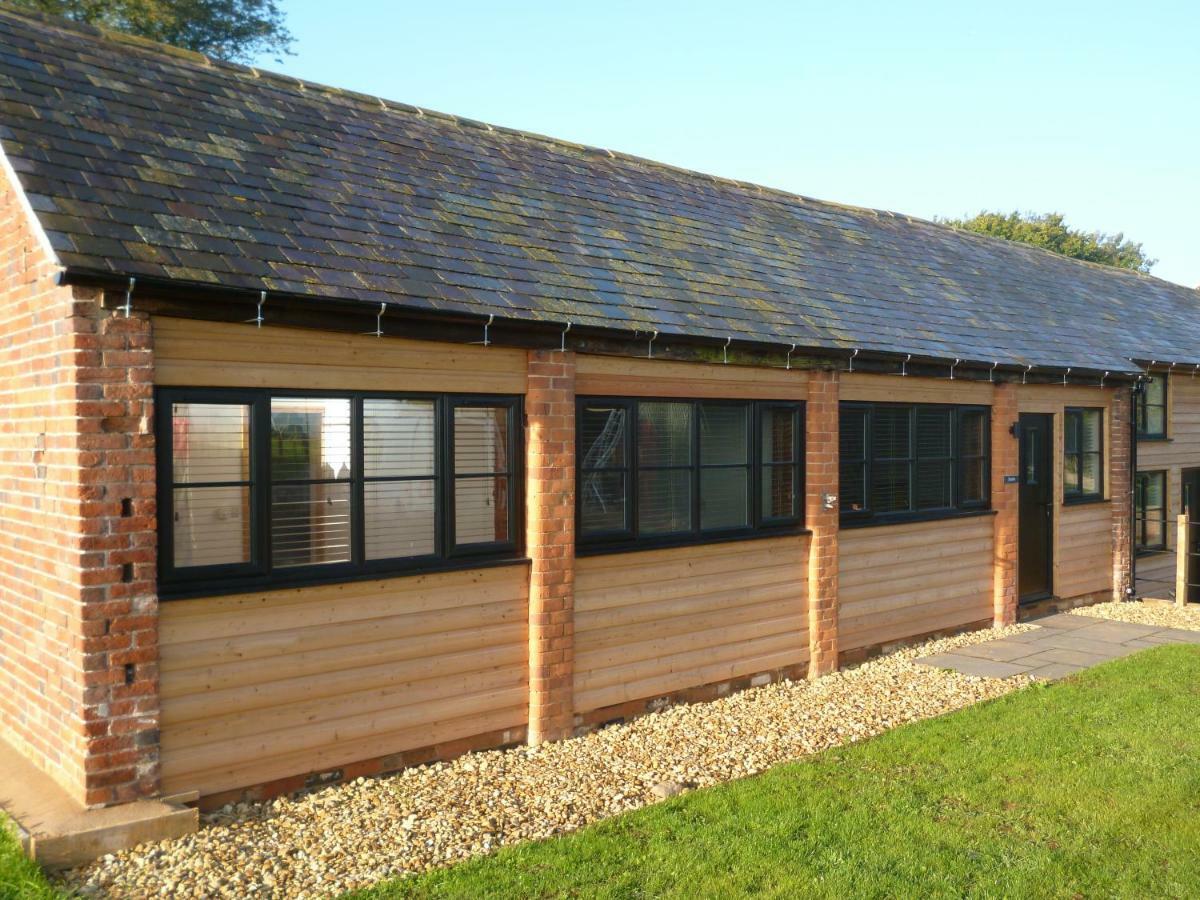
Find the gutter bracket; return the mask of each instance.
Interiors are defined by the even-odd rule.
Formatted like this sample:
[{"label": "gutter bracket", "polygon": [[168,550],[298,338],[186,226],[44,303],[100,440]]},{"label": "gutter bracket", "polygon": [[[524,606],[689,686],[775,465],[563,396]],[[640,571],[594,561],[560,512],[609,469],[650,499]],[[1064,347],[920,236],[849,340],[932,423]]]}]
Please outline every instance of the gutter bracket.
[{"label": "gutter bracket", "polygon": [[257,303],[256,310],[256,314],[255,318],[243,321],[248,324],[253,323],[257,328],[261,328],[264,320],[263,315],[263,309],[268,293],[264,290],[260,292],[260,297]]},{"label": "gutter bracket", "polygon": [[379,310],[377,314],[377,320],[376,329],[372,332],[362,333],[365,335],[373,335],[377,337],[383,337],[382,324],[382,319],[386,311],[386,302],[381,302]]},{"label": "gutter bracket", "polygon": [[136,282],[136,277],[130,277],[126,291],[124,304],[121,308],[125,318],[129,318],[131,314],[132,304],[132,295]]},{"label": "gutter bracket", "polygon": [[648,342],[647,359],[653,359],[653,344],[657,338],[659,333],[658,330],[654,330]]}]

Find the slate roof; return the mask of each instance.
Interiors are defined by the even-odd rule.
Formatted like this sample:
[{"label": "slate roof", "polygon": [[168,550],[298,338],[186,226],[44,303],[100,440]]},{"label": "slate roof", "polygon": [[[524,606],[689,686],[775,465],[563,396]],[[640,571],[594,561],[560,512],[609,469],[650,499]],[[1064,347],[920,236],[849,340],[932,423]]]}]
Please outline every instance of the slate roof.
[{"label": "slate roof", "polygon": [[1128,370],[1127,357],[1200,362],[1200,293],[1165,281],[1084,263],[891,213],[841,206],[328,88],[54,20],[0,10],[0,142],[64,267],[448,311],[661,332],[1018,364]]}]

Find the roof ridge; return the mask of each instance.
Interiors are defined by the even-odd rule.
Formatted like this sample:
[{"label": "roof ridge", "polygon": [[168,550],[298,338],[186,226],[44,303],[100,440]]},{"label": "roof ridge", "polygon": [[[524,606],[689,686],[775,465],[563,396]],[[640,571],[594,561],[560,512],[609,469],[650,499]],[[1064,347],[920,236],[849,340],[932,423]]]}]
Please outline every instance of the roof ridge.
[{"label": "roof ridge", "polygon": [[893,218],[1009,248],[1037,251],[1059,260],[1067,260],[1107,273],[1120,273],[1157,282],[1171,289],[1189,291],[1200,296],[1200,286],[1191,287],[1148,273],[1066,256],[1036,245],[983,234],[912,214],[818,198],[781,188],[718,175],[630,153],[585,144],[532,131],[485,122],[386,98],[382,96],[342,88],[256,67],[214,58],[204,54],[105,27],[88,24],[22,7],[18,8],[0,0],[0,14],[33,20],[47,26],[97,37],[216,69],[224,69],[240,76],[276,83],[305,92],[356,101],[371,109],[428,117],[466,128],[474,128],[567,149],[581,153],[599,155],[712,183],[726,185],[764,195],[852,213]]}]

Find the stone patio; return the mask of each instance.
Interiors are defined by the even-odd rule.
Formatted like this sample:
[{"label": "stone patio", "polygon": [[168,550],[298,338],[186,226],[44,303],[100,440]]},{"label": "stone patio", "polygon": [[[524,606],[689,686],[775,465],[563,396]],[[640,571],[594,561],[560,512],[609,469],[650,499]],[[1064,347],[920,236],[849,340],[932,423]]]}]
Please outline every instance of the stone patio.
[{"label": "stone patio", "polygon": [[1061,613],[1030,620],[1028,624],[1040,626],[1037,630],[968,646],[950,653],[944,653],[918,659],[918,663],[988,678],[1005,678],[1020,674],[1043,679],[1061,678],[1092,666],[1162,644],[1177,643],[1200,644],[1200,632],[1105,620]]}]

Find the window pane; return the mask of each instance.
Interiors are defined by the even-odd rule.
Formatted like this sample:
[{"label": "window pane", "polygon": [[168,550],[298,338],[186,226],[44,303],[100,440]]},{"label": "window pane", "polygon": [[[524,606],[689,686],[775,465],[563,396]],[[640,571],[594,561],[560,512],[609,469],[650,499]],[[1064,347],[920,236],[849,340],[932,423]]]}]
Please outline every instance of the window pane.
[{"label": "window pane", "polygon": [[1164,375],[1153,375],[1145,386],[1144,402],[1149,405],[1163,405],[1165,402],[1166,378]]},{"label": "window pane", "polygon": [[1152,517],[1146,520],[1144,526],[1144,539],[1142,546],[1147,548],[1162,547],[1164,544],[1164,530],[1162,520]]},{"label": "window pane", "polygon": [[789,464],[764,466],[762,473],[762,514],[764,518],[773,519],[796,517],[795,500],[795,466]]},{"label": "window pane", "polygon": [[583,407],[580,425],[582,460],[581,464],[584,469],[603,468],[623,468],[626,464],[625,454],[626,440],[626,409],[621,407],[589,406]]},{"label": "window pane", "polygon": [[691,465],[691,455],[691,428],[692,406],[686,403],[660,402],[643,402],[638,405],[638,449],[639,465],[652,466]]},{"label": "window pane", "polygon": [[910,475],[909,462],[875,462],[872,470],[871,505],[874,511],[878,513],[905,511],[910,509],[909,483]]},{"label": "window pane", "polygon": [[986,501],[987,497],[986,472],[986,459],[964,459],[962,465],[963,477],[961,502],[968,503]]},{"label": "window pane", "polygon": [[960,414],[960,452],[962,456],[972,457],[985,455],[986,441],[985,427],[987,423],[987,414],[980,410],[966,410]]},{"label": "window pane", "polygon": [[761,457],[763,462],[793,462],[796,458],[797,443],[795,437],[796,413],[793,409],[768,408],[762,412]]},{"label": "window pane", "polygon": [[916,509],[925,510],[945,508],[951,505],[952,466],[950,460],[940,461],[923,460],[917,463]]},{"label": "window pane", "polygon": [[1064,421],[1064,451],[1067,453],[1074,453],[1079,451],[1079,433],[1081,417],[1081,413],[1076,411],[1069,411],[1065,414]]},{"label": "window pane", "polygon": [[645,535],[692,531],[691,510],[691,500],[692,472],[688,470],[651,470],[640,472],[638,478],[639,510],[639,532]]},{"label": "window pane", "polygon": [[176,567],[202,566],[248,562],[250,558],[250,490],[246,486],[177,488],[173,491],[174,563]]},{"label": "window pane", "polygon": [[369,560],[429,555],[435,553],[435,483],[432,479],[395,482],[367,482],[364,487],[364,531],[365,557]]},{"label": "window pane", "polygon": [[908,408],[877,407],[874,412],[871,437],[872,455],[875,459],[907,459],[910,455],[911,439],[910,426],[911,418]]},{"label": "window pane", "polygon": [[1150,407],[1145,410],[1145,421],[1140,427],[1143,432],[1147,434],[1161,435],[1165,433],[1165,409],[1161,407]]},{"label": "window pane", "polygon": [[1164,487],[1164,473],[1150,473],[1138,476],[1143,480],[1145,505],[1146,509],[1161,510],[1163,505]]},{"label": "window pane", "polygon": [[455,470],[456,474],[506,472],[510,466],[507,456],[509,417],[509,409],[505,407],[457,407],[454,411]]},{"label": "window pane", "polygon": [[289,567],[350,561],[350,484],[293,484],[273,486],[271,499],[272,559],[273,567]]},{"label": "window pane", "polygon": [[1099,494],[1101,489],[1101,479],[1100,475],[1101,465],[1100,454],[1088,453],[1083,455],[1082,462],[1082,478],[1081,489],[1084,494]]},{"label": "window pane", "polygon": [[364,474],[368,477],[432,476],[434,472],[435,413],[433,401],[418,400],[365,399],[363,403],[363,436]]},{"label": "window pane", "polygon": [[839,413],[839,443],[840,447],[839,488],[839,501],[842,512],[862,511],[866,504],[866,489],[863,460],[866,452],[866,434],[867,410],[842,408]]},{"label": "window pane", "polygon": [[1064,491],[1069,493],[1074,492],[1078,493],[1080,489],[1079,460],[1079,456],[1074,454],[1065,457],[1064,462]]},{"label": "window pane", "polygon": [[702,469],[700,476],[701,530],[711,530],[744,527],[749,526],[749,471],[744,468],[720,468],[716,469]]},{"label": "window pane", "polygon": [[271,398],[271,460],[273,480],[349,478],[351,465],[350,415],[350,401],[346,399],[298,398]]},{"label": "window pane", "polygon": [[701,404],[699,413],[700,429],[700,461],[702,465],[731,464],[747,464],[749,430],[748,407],[719,404]]},{"label": "window pane", "polygon": [[1082,414],[1080,439],[1081,443],[1080,449],[1086,452],[1093,452],[1101,450],[1101,428],[1102,418],[1099,410],[1084,410]]},{"label": "window pane", "polygon": [[581,527],[584,534],[626,530],[626,475],[622,472],[588,472],[582,474],[580,486],[581,496]]},{"label": "window pane", "polygon": [[210,482],[245,481],[249,479],[249,434],[250,406],[241,404],[176,403],[172,405],[173,477],[175,482],[192,484]]},{"label": "window pane", "polygon": [[455,541],[458,546],[483,543],[510,541],[508,481],[506,477],[458,478],[455,484]]},{"label": "window pane", "polygon": [[950,457],[951,450],[952,409],[918,409],[916,413],[916,435],[917,455],[924,458],[937,457]]}]

